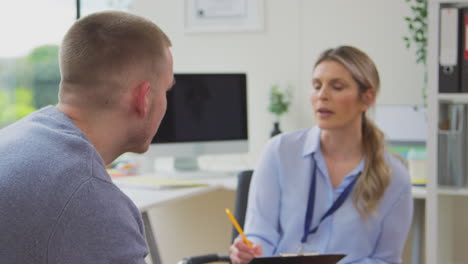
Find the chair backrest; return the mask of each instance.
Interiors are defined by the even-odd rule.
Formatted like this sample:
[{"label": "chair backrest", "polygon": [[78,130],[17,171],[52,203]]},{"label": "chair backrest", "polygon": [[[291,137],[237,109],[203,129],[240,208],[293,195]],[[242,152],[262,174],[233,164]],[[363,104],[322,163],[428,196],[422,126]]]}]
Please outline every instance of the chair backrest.
[{"label": "chair backrest", "polygon": [[[238,176],[238,180],[236,196],[234,214],[239,224],[242,228],[244,227],[248,198],[250,183],[253,172],[253,170],[247,170],[239,172]],[[232,235],[232,242],[239,234],[235,228],[233,228]]]}]

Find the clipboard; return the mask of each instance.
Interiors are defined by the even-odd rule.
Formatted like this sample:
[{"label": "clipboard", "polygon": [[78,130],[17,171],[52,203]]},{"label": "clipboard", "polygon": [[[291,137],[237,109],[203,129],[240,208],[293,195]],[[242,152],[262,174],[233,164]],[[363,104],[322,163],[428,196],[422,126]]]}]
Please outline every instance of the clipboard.
[{"label": "clipboard", "polygon": [[249,264],[336,264],[347,255],[341,254],[322,254],[320,255],[311,255],[307,256],[303,255],[291,256],[266,257],[258,257],[253,259]]}]

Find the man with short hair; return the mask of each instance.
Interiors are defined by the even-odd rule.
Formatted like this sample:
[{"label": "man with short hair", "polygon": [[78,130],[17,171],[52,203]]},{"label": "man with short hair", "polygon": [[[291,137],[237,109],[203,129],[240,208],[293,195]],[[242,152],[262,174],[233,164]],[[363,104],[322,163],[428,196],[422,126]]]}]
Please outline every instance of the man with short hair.
[{"label": "man with short hair", "polygon": [[166,111],[166,92],[173,86],[174,80],[170,40],[159,27],[144,18],[124,12],[109,11],[92,14],[76,21],[66,34],[60,48],[60,63],[61,79],[58,105],[43,108],[1,130],[0,137],[0,263],[22,263],[48,264],[57,263],[71,264],[86,263],[145,263],[144,258],[148,254],[141,215],[133,202],[114,185],[106,170],[106,165],[125,152],[145,153]]}]

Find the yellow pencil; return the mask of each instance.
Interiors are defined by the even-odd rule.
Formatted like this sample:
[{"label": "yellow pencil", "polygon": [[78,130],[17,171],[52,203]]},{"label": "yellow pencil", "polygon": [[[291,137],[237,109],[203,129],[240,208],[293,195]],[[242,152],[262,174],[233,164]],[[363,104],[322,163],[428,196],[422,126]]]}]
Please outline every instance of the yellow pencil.
[{"label": "yellow pencil", "polygon": [[250,247],[252,248],[252,244],[251,243],[246,237],[242,229],[239,225],[237,221],[231,213],[229,209],[226,208],[225,211],[229,217],[234,226],[238,232],[242,237],[244,242]]}]

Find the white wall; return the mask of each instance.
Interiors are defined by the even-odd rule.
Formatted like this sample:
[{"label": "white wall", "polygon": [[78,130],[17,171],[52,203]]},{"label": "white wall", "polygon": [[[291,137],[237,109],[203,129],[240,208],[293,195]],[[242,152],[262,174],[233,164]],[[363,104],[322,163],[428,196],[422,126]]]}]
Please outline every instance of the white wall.
[{"label": "white wall", "polygon": [[327,48],[345,44],[355,45],[368,53],[374,60],[381,74],[382,88],[377,103],[388,104],[421,104],[422,68],[415,64],[414,52],[406,50],[402,37],[407,34],[406,27],[403,17],[411,12],[405,1],[387,0],[329,0],[325,1],[309,0],[264,0],[265,20],[265,30],[261,32],[229,33],[208,33],[188,34],[184,33],[184,0],[134,0],[133,12],[151,19],[163,29],[172,40],[175,72],[248,72],[248,96],[250,152],[246,157],[250,167],[254,166],[264,145],[268,139],[272,126],[272,117],[267,110],[270,85],[276,82],[284,83],[291,82],[296,86],[292,110],[280,121],[283,132],[311,126],[313,122],[311,108],[308,99],[312,66],[319,53]]}]

